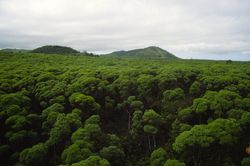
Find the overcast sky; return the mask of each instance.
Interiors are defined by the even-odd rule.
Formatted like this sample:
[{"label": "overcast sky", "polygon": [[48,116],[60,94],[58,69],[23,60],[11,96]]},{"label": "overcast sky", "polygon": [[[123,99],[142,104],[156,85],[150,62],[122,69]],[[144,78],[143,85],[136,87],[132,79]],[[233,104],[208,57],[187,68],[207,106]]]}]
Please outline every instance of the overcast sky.
[{"label": "overcast sky", "polygon": [[250,60],[250,0],[0,0],[0,48],[23,48],[30,49],[44,45],[66,45],[82,51],[86,50],[90,52],[101,53],[105,53],[120,50],[126,50],[151,46],[158,46],[169,51],[182,58],[217,59]]}]

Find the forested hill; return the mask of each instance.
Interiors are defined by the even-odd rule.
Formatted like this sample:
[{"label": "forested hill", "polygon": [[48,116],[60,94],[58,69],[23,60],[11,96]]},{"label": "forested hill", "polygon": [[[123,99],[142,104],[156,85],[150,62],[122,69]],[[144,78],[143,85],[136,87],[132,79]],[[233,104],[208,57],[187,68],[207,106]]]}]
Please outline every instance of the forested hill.
[{"label": "forested hill", "polygon": [[156,59],[179,59],[176,56],[161,48],[153,46],[152,46],[145,48],[141,49],[137,49],[126,51],[119,51],[113,52],[109,54],[104,55],[106,56],[119,57],[126,57],[139,58]]},{"label": "forested hill", "polygon": [[80,53],[80,52],[72,48],[63,46],[53,46],[49,45],[47,46],[43,46],[35,49],[30,52],[35,53],[53,54],[73,54]]}]

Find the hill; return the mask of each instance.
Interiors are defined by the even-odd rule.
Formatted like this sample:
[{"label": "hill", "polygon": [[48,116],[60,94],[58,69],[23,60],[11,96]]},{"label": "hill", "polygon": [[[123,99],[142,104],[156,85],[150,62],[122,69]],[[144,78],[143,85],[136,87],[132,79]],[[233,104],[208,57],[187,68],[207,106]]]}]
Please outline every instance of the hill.
[{"label": "hill", "polygon": [[73,54],[80,53],[80,52],[76,50],[69,47],[61,46],[53,46],[47,45],[49,46],[43,46],[35,49],[30,52],[34,53],[38,53],[53,54]]},{"label": "hill", "polygon": [[141,49],[137,49],[126,51],[119,51],[113,52],[109,54],[104,55],[106,56],[119,57],[126,57],[139,58],[156,59],[179,59],[176,56],[161,48],[153,46],[152,46],[145,48]]}]

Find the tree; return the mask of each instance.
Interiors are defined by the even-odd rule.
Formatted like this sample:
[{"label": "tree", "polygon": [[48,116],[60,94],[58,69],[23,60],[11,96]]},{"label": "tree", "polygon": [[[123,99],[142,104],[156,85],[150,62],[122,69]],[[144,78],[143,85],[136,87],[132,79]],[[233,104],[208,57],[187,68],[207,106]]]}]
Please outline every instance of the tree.
[{"label": "tree", "polygon": [[92,153],[88,148],[82,148],[78,146],[80,145],[76,144],[73,144],[71,145],[63,151],[63,152],[61,156],[61,157],[63,160],[65,164],[70,164],[78,162],[82,160],[84,160],[93,154]]},{"label": "tree", "polygon": [[[174,144],[173,145],[173,149],[178,152],[184,152],[188,153],[189,151],[189,155],[192,156],[194,165],[197,166],[201,164],[202,158],[202,150],[207,150],[212,146],[222,147],[233,145],[237,140],[238,139],[238,135],[241,131],[241,129],[239,125],[236,121],[237,120],[229,119],[215,119],[217,120],[213,121],[207,125],[196,125],[188,131],[185,131],[178,136],[175,140]],[[223,157],[223,152],[222,154],[219,150],[218,155],[217,162],[221,162],[221,157]]]},{"label": "tree", "polygon": [[123,112],[127,114],[128,118],[128,132],[131,128],[131,117],[134,111],[138,111],[143,109],[144,106],[142,102],[138,100],[137,100],[135,96],[129,96],[126,101],[125,99],[123,102],[118,104],[117,107],[118,110]]},{"label": "tree", "polygon": [[86,119],[84,123],[85,125],[92,124],[96,124],[100,125],[100,116],[98,115],[93,115],[91,116],[87,119]]},{"label": "tree", "polygon": [[209,100],[209,107],[212,112],[213,110],[213,116],[216,118],[223,118],[228,110],[233,109],[231,108],[235,107],[236,101],[241,98],[237,93],[225,90],[222,90],[218,92],[212,91],[207,91],[203,98]]},{"label": "tree", "polygon": [[21,130],[23,128],[28,125],[29,122],[28,121],[25,116],[18,115],[14,115],[12,116],[7,119],[6,118],[5,124],[9,126],[13,129],[17,130]]},{"label": "tree", "polygon": [[59,114],[53,128],[51,130],[49,136],[50,134],[50,136],[46,143],[50,146],[55,146],[55,145],[59,146],[61,144],[66,140],[67,140],[70,135],[72,131],[71,132],[71,127],[69,122],[65,114]]},{"label": "tree", "polygon": [[27,165],[33,166],[34,165],[44,165],[45,159],[48,152],[48,148],[45,144],[41,143],[35,145],[30,148],[24,149],[20,154],[19,161],[24,164]]},{"label": "tree", "polygon": [[[36,99],[37,100],[39,101],[41,106],[44,108],[48,107],[53,100],[55,101],[56,100],[60,99],[59,96],[64,96],[65,90],[67,86],[65,82],[57,80],[56,76],[53,74],[52,75],[51,73],[38,76],[43,78],[40,78],[45,80],[43,81],[40,80],[36,85],[34,90]],[[64,102],[60,100],[58,101],[62,103],[60,104],[64,104]]]},{"label": "tree", "polygon": [[30,102],[31,102],[30,98],[29,98],[24,94],[20,92],[18,93],[12,93],[1,95],[0,102],[0,111],[2,111],[8,109],[8,107],[13,106],[11,105],[16,105],[20,107],[21,108],[29,109],[30,107]]},{"label": "tree", "polygon": [[8,142],[11,147],[17,150],[20,150],[28,146],[30,146],[36,142],[37,140],[38,134],[35,132],[27,130],[11,131],[10,129],[5,135],[5,140],[6,138]]},{"label": "tree", "polygon": [[69,124],[72,131],[74,131],[81,127],[82,126],[81,117],[79,117],[78,113],[72,112],[70,114],[69,112],[66,116],[66,118]]},{"label": "tree", "polygon": [[123,165],[124,163],[124,159],[125,155],[123,150],[119,147],[115,146],[110,146],[106,147],[103,147],[100,151],[100,155],[104,158],[108,160],[112,165]]},{"label": "tree", "polygon": [[86,142],[84,141],[91,143],[89,144],[93,145],[93,148],[98,149],[100,145],[98,144],[103,141],[103,134],[100,127],[100,119],[99,115],[92,115],[86,120],[85,121],[83,129],[82,127],[81,127],[76,130],[72,135],[71,137],[71,141],[74,143],[80,140]]},{"label": "tree", "polygon": [[50,131],[51,129],[54,125],[57,120],[57,117],[61,114],[57,112],[51,112],[51,114],[50,112],[44,121],[43,120],[42,127],[43,131],[44,129],[44,134],[47,135]]},{"label": "tree", "polygon": [[198,99],[194,99],[192,107],[195,111],[195,112],[200,113],[202,113],[208,110],[209,108],[209,101],[207,99],[201,98],[196,98]]},{"label": "tree", "polygon": [[157,84],[157,80],[155,79],[153,75],[149,74],[140,74],[137,79],[137,83],[138,87],[137,90],[139,94],[139,95],[142,100],[143,101],[148,104],[148,105],[153,104],[153,96],[157,96],[158,92]]},{"label": "tree", "polygon": [[197,118],[199,122],[199,123],[203,123],[207,121],[208,117],[208,113],[207,112],[209,111],[210,105],[209,100],[208,100],[204,98],[196,98],[198,99],[194,99],[193,104],[191,109],[192,109],[197,116]]},{"label": "tree", "polygon": [[76,108],[82,109],[84,111],[83,114],[84,112],[86,117],[87,116],[91,113],[93,114],[96,111],[100,109],[100,105],[97,103],[95,101],[93,97],[85,95],[85,94],[80,93],[76,92],[78,93],[74,93],[69,97],[69,101],[72,106]]},{"label": "tree", "polygon": [[108,134],[106,135],[107,139],[108,146],[109,144],[110,146],[113,145],[114,146],[121,147],[121,140],[117,135],[113,134]]},{"label": "tree", "polygon": [[[156,147],[156,143],[155,136],[156,135],[158,131],[158,127],[162,124],[162,120],[163,121],[161,116],[152,109],[148,110],[147,109],[144,113],[142,118],[144,123],[144,127],[143,128],[145,133],[149,134],[153,136],[153,145],[154,149]],[[149,149],[151,149],[150,137],[148,136]]]},{"label": "tree", "polygon": [[241,116],[241,117],[240,121],[241,125],[245,126],[247,129],[250,125],[250,112],[244,112]]},{"label": "tree", "polygon": [[166,159],[167,154],[165,150],[163,148],[159,148],[155,150],[151,153],[150,160],[150,166],[162,166],[164,162]]},{"label": "tree", "polygon": [[68,93],[70,94],[75,92],[79,92],[84,94],[87,95],[91,95],[96,101],[101,102],[102,100],[105,96],[104,96],[107,86],[107,81],[103,79],[98,78],[90,76],[83,75],[85,76],[81,76],[78,78],[73,78],[74,80],[74,82],[70,85],[68,89],[69,91]]},{"label": "tree", "polygon": [[189,93],[193,95],[198,96],[202,93],[202,86],[200,82],[196,81],[190,86],[189,91]]},{"label": "tree", "polygon": [[64,109],[63,105],[62,105],[58,103],[54,103],[54,104],[48,107],[42,111],[42,115],[44,118],[48,116],[50,113],[55,112],[61,113],[65,110]]},{"label": "tree", "polygon": [[163,101],[167,102],[168,101],[175,101],[181,99],[183,99],[185,95],[184,96],[184,92],[181,88],[177,88],[173,90],[166,90],[163,94]]},{"label": "tree", "polygon": [[114,86],[113,88],[118,90],[119,96],[124,100],[128,98],[129,96],[133,96],[137,90],[136,89],[137,85],[136,87],[136,82],[127,75],[123,74],[118,77],[120,78],[118,78],[114,81],[112,85]]},{"label": "tree", "polygon": [[142,119],[143,113],[142,111],[135,111],[133,114],[132,122],[132,126],[130,131],[130,135],[131,134],[133,139],[136,139],[137,138],[140,131],[141,130],[143,129],[143,123]]},{"label": "tree", "polygon": [[87,131],[83,128],[79,128],[72,134],[71,139],[71,140],[74,144],[75,141],[83,139],[81,140],[88,140],[89,138],[87,134]]},{"label": "tree", "polygon": [[184,90],[180,88],[178,88],[171,90],[167,90],[163,92],[163,98],[161,102],[162,104],[162,108],[163,108],[166,115],[170,117],[171,115],[175,115],[176,112],[178,108],[182,106],[184,104],[183,100],[185,97]]},{"label": "tree", "polygon": [[84,128],[88,137],[92,139],[95,139],[101,136],[102,132],[100,126],[97,124],[88,124],[84,126]]}]

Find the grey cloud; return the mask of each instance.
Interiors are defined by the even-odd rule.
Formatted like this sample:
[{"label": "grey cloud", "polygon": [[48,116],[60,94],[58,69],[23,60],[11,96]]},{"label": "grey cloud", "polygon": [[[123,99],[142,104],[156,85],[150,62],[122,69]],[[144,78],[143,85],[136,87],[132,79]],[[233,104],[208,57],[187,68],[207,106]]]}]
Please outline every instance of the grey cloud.
[{"label": "grey cloud", "polygon": [[182,0],[93,0],[89,1],[85,0],[45,0],[41,1],[37,0],[0,0],[0,37],[0,48],[8,47],[27,48],[32,48],[47,44],[58,44],[70,46],[82,50],[86,50],[99,53],[116,50],[131,49],[139,47],[146,47],[150,45],[156,45],[168,50],[180,56],[185,57],[189,54],[198,53],[200,59],[205,57],[209,54],[217,55],[222,58],[230,59],[231,53],[234,53],[233,58],[250,60],[250,0],[220,0],[216,1],[204,0],[194,0],[192,1]]}]

